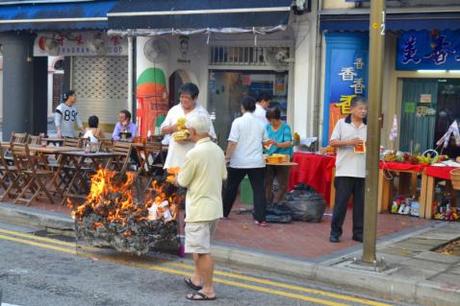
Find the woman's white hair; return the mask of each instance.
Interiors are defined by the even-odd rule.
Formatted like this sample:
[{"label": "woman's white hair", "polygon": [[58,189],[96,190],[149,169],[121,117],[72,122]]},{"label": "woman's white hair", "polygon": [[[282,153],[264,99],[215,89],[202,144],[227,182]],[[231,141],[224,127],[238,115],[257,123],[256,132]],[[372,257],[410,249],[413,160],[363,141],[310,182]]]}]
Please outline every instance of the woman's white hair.
[{"label": "woman's white hair", "polygon": [[205,134],[209,133],[211,125],[211,122],[208,116],[201,114],[197,115],[195,115],[190,117],[187,121],[187,125],[186,123],[187,128],[192,128],[199,134]]}]

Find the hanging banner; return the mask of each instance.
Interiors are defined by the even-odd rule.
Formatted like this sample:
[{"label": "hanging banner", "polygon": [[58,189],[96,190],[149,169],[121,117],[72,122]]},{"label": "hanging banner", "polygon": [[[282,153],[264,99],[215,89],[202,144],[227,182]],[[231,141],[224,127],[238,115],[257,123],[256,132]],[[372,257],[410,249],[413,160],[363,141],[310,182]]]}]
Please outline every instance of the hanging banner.
[{"label": "hanging banner", "polygon": [[351,99],[357,95],[367,96],[368,56],[368,38],[367,34],[345,33],[326,33],[326,69],[324,115],[323,133],[322,146],[328,145],[330,135],[337,121],[350,113]]},{"label": "hanging banner", "polygon": [[441,31],[434,29],[431,31],[411,31],[405,32],[399,37],[397,47],[397,53],[396,70],[460,70],[460,31],[455,31],[447,30]]},{"label": "hanging banner", "polygon": [[96,32],[79,32],[57,33],[39,33],[34,43],[34,56],[128,56],[128,43],[126,37],[116,36],[109,36],[104,32]]}]

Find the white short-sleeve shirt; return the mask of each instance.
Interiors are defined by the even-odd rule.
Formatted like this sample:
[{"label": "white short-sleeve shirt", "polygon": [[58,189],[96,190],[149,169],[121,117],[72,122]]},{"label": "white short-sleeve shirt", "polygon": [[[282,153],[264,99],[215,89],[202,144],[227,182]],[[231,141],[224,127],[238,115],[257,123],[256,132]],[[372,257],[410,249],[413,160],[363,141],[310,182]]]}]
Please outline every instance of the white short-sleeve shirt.
[{"label": "white short-sleeve shirt", "polygon": [[[169,145],[167,157],[164,166],[165,169],[177,167],[181,168],[185,162],[186,154],[193,148],[195,144],[193,142],[177,143],[173,138],[166,135],[165,138],[169,138]],[[206,109],[198,103],[192,111],[186,114],[185,113],[180,103],[171,108],[168,112],[166,117],[164,121],[161,126],[161,128],[175,124],[179,118],[189,118],[195,115],[204,115],[209,117],[209,114]],[[214,127],[211,122],[211,127],[209,133],[212,138],[216,138]]]},{"label": "white short-sleeve shirt", "polygon": [[[342,146],[337,148],[336,165],[336,177],[352,177],[365,178],[366,162],[366,155],[362,153],[355,153],[353,146]],[[367,125],[363,123],[358,127],[353,124],[350,117],[339,119],[331,135],[331,140],[351,140],[355,138],[359,138],[365,141],[367,140]]]},{"label": "white short-sleeve shirt", "polygon": [[268,139],[265,129],[260,123],[253,113],[247,112],[233,121],[228,141],[237,143],[235,150],[230,159],[230,167],[235,168],[261,168],[265,167],[265,161],[263,155],[263,142]]},{"label": "white short-sleeve shirt", "polygon": [[265,128],[266,125],[270,123],[269,122],[266,118],[266,110],[258,103],[256,103],[256,108],[254,112],[254,116],[257,118],[264,128]]}]

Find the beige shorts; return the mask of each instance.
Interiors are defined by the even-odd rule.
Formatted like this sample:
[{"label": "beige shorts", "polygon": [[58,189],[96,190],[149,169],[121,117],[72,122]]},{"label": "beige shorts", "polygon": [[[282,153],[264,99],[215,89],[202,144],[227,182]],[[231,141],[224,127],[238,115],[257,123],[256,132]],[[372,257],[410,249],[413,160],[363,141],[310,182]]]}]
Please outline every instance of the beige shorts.
[{"label": "beige shorts", "polygon": [[211,242],[213,238],[216,228],[218,220],[206,222],[200,222],[186,223],[185,228],[185,253],[209,254],[211,250]]}]

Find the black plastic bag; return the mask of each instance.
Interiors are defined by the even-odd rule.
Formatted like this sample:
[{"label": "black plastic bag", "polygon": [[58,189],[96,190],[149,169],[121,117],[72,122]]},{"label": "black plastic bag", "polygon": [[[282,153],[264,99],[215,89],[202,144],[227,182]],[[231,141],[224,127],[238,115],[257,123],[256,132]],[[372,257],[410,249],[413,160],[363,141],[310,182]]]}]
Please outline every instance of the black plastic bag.
[{"label": "black plastic bag", "polygon": [[289,215],[279,215],[267,214],[265,220],[266,218],[266,222],[271,223],[288,223],[292,222],[292,217]]},{"label": "black plastic bag", "polygon": [[320,222],[324,214],[326,207],[326,203],[322,196],[309,186],[303,185],[299,185],[294,188],[294,190],[286,194],[283,202],[281,203],[285,206],[288,207],[291,213],[292,219],[297,221],[314,222]]}]

